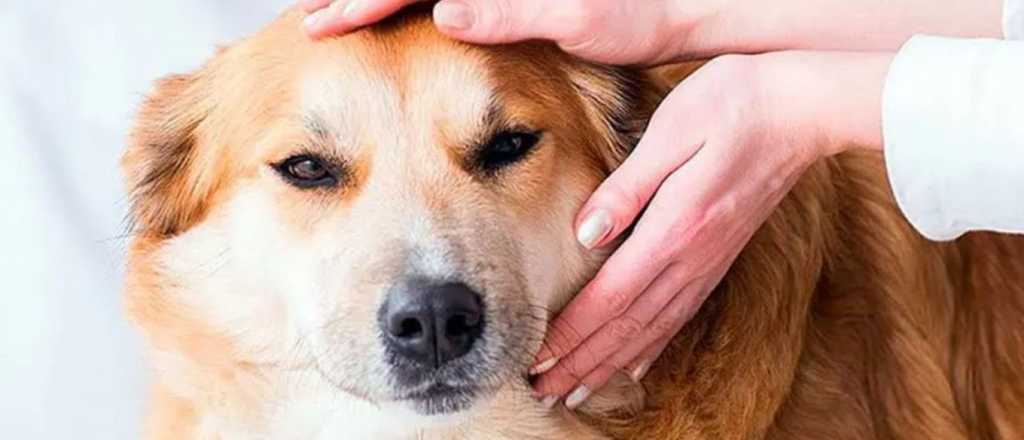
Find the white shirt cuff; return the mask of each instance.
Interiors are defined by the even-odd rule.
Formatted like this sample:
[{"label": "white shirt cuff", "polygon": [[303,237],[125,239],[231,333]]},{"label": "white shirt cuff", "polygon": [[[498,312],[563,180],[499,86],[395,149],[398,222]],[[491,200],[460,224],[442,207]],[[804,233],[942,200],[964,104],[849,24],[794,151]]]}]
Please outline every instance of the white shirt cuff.
[{"label": "white shirt cuff", "polygon": [[971,230],[989,230],[1003,232],[1024,232],[1024,42],[957,39],[917,36],[906,43],[894,60],[887,78],[883,99],[883,132],[888,173],[898,203],[908,220],[925,236],[934,240],[951,240]]},{"label": "white shirt cuff", "polygon": [[1005,0],[1004,9],[1004,17],[1003,28],[1006,39],[1011,40],[1024,40],[1024,0]]}]

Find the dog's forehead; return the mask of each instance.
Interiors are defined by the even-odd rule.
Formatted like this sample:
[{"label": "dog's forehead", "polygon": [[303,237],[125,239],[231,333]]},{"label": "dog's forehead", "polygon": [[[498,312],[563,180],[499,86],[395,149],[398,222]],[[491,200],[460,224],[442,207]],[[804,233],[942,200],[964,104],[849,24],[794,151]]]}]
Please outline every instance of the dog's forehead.
[{"label": "dog's forehead", "polygon": [[404,138],[410,142],[422,137],[433,137],[441,130],[452,136],[469,135],[490,108],[494,94],[485,57],[469,48],[440,38],[424,37],[420,34],[410,34],[384,41],[378,36],[349,40],[324,49],[324,55],[316,58],[302,74],[299,80],[301,111],[304,118],[314,120],[338,140],[338,146],[353,148],[365,143],[387,141],[381,137]]}]

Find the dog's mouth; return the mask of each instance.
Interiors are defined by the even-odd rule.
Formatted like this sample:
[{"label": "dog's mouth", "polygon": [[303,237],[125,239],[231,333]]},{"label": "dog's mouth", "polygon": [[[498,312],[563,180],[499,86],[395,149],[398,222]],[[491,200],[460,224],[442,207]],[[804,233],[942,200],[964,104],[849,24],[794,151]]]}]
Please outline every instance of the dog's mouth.
[{"label": "dog's mouth", "polygon": [[483,399],[497,391],[504,382],[503,369],[485,354],[489,341],[481,338],[470,351],[460,358],[448,361],[440,365],[425,365],[421,362],[416,362],[389,349],[388,356],[394,400],[410,405],[417,413],[428,416],[449,415],[469,410]]},{"label": "dog's mouth", "polygon": [[456,386],[438,382],[429,384],[415,391],[404,394],[399,400],[410,403],[418,413],[430,416],[451,414],[460,412],[470,409],[481,394],[479,388],[471,386]]}]

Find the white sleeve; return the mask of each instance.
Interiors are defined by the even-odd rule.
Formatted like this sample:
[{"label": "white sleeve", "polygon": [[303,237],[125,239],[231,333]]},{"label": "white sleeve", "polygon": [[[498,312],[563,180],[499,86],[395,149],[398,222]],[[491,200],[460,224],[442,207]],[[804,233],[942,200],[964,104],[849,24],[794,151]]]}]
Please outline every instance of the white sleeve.
[{"label": "white sleeve", "polygon": [[1004,33],[1007,40],[1024,40],[1024,0],[1005,0],[1004,11]]},{"label": "white sleeve", "polygon": [[971,230],[1024,233],[1024,41],[976,40],[916,36],[904,45],[894,60],[886,81],[883,99],[883,133],[888,173],[898,204],[909,221],[925,236],[934,240],[952,240]]}]

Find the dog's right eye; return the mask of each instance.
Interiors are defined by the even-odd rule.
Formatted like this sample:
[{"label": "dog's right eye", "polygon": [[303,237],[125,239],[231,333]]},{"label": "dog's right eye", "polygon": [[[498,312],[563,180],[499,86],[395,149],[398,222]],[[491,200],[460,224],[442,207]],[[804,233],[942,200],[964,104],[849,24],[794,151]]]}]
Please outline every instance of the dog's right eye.
[{"label": "dog's right eye", "polygon": [[309,155],[292,156],[274,167],[278,173],[287,181],[294,186],[305,189],[336,186],[338,182],[338,178],[327,163],[322,159],[318,157]]}]

